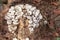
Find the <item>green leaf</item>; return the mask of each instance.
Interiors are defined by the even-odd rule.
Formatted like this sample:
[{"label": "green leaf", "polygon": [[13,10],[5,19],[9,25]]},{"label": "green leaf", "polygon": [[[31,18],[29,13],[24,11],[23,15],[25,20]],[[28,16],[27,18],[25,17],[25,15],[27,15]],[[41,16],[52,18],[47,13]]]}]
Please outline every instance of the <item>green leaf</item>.
[{"label": "green leaf", "polygon": [[60,40],[60,37],[58,37],[57,40]]},{"label": "green leaf", "polygon": [[0,0],[0,5],[2,2],[2,0]]}]

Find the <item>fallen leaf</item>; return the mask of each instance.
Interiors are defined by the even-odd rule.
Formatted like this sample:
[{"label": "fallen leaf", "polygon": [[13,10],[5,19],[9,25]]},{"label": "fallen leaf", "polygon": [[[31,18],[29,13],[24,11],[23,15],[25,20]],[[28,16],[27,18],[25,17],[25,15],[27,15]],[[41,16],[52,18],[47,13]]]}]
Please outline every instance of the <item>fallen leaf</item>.
[{"label": "fallen leaf", "polygon": [[60,14],[60,10],[53,10],[54,14]]},{"label": "fallen leaf", "polygon": [[56,2],[51,2],[52,5],[58,6],[59,4]]},{"label": "fallen leaf", "polygon": [[60,35],[56,32],[54,32],[53,35],[55,37]]},{"label": "fallen leaf", "polygon": [[35,0],[31,1],[34,3],[38,3],[42,0]]},{"label": "fallen leaf", "polygon": [[49,27],[53,29],[54,29],[54,21],[52,20],[50,20]]}]

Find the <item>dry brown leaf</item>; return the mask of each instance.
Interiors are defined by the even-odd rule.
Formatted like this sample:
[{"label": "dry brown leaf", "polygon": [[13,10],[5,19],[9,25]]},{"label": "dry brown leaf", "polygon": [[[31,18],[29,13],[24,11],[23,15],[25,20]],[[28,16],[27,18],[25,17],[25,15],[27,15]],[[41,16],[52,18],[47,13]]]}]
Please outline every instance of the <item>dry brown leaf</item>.
[{"label": "dry brown leaf", "polygon": [[20,22],[19,27],[22,28],[24,27],[24,24],[22,20],[20,20]]}]

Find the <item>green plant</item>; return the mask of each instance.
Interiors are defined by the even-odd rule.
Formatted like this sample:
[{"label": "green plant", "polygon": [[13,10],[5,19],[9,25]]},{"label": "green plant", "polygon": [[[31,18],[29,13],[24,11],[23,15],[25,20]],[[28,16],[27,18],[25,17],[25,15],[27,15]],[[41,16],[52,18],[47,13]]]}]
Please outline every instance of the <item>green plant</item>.
[{"label": "green plant", "polygon": [[60,37],[57,37],[56,40],[60,40]]}]

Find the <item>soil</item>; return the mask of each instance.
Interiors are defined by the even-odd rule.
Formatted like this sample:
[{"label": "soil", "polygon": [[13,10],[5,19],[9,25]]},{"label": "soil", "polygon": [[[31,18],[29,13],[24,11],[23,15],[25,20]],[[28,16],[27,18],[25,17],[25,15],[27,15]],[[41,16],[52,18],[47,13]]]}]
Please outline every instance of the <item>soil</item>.
[{"label": "soil", "polygon": [[[41,13],[43,15],[43,19],[40,22],[39,24],[40,24],[39,27],[34,29],[34,33],[32,33],[29,37],[30,38],[30,40],[56,40],[57,37],[60,37],[60,3],[59,3],[60,1],[59,0],[50,0],[50,1],[47,1],[47,0],[34,0],[32,1],[32,0],[26,0],[24,1],[24,0],[21,0],[21,1],[18,0],[18,1],[13,2],[16,4],[13,4],[13,5],[17,5],[20,2],[20,3],[27,3],[36,6],[38,9],[41,10]],[[4,7],[3,7],[4,5],[3,6],[1,5],[2,6],[1,9],[0,9],[2,12],[0,12],[0,40],[12,40],[13,37],[13,34],[8,31],[6,20],[4,18],[5,15],[4,15],[7,12],[6,9],[4,9]],[[44,24],[44,21],[47,20],[47,24]],[[9,7],[7,8],[7,11]],[[4,4],[4,2],[2,2]],[[5,5],[7,5],[6,3]],[[20,1],[18,2],[18,1]],[[11,6],[11,5],[10,5]],[[16,31],[17,32],[17,31]],[[27,31],[26,32],[27,32]]]}]

